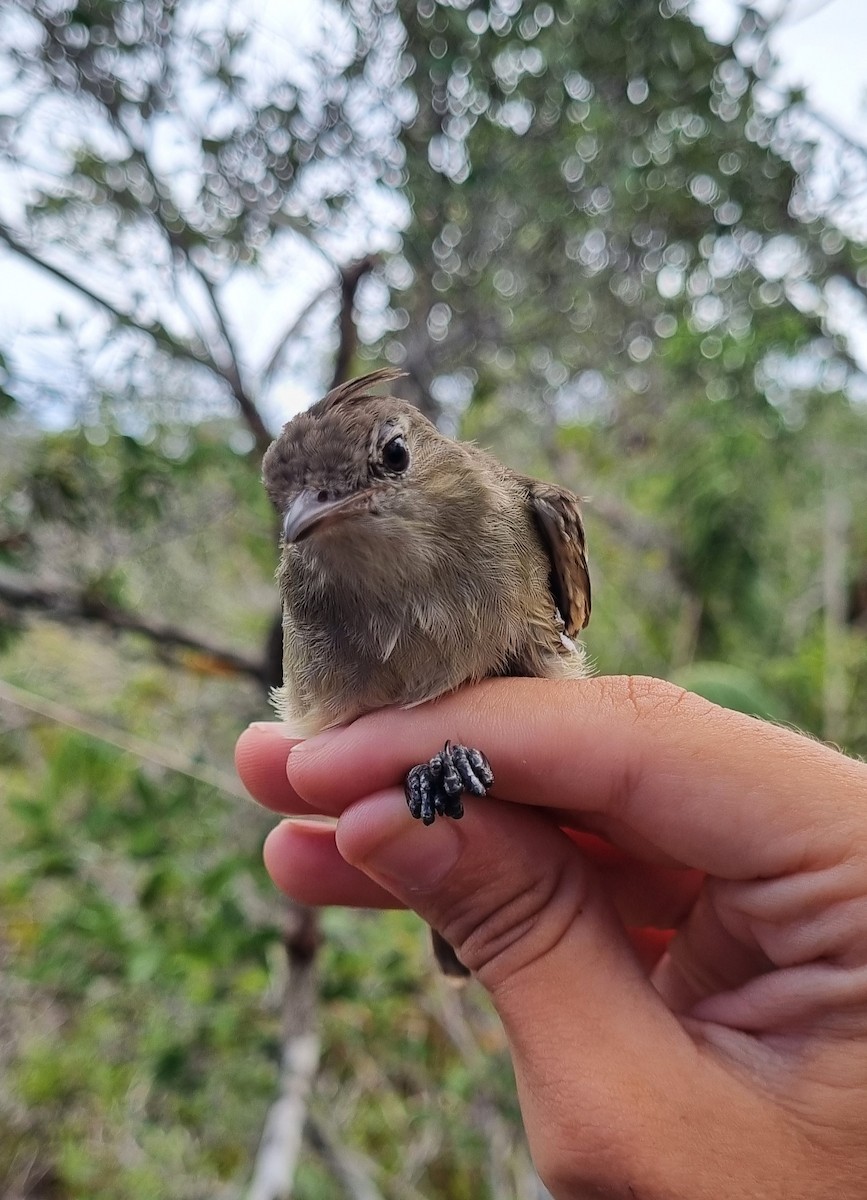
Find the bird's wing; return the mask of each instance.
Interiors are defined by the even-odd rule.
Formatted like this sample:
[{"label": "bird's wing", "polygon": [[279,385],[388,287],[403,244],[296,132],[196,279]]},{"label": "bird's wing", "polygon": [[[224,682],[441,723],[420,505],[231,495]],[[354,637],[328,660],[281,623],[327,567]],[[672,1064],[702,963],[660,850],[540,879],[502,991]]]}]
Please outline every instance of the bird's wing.
[{"label": "bird's wing", "polygon": [[551,563],[551,590],[569,636],[576,636],[589,622],[591,608],[591,588],[585,546],[585,536],[577,496],[565,489],[526,477],[523,481],[527,488],[529,505]]}]

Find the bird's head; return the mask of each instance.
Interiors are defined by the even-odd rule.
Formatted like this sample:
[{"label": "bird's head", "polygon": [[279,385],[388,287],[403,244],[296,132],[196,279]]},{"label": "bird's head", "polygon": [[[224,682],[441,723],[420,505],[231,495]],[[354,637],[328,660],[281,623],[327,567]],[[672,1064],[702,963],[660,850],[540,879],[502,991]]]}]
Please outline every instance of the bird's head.
[{"label": "bird's head", "polygon": [[392,397],[375,395],[372,388],[399,377],[399,373],[383,369],[333,389],[322,400],[287,423],[264,457],[262,478],[270,498],[281,516],[284,545],[303,545],[320,554],[330,547],[341,552],[368,544],[371,538],[401,538],[405,544],[409,533],[423,534],[436,525],[453,480],[456,494],[469,457],[466,448],[442,435],[411,403]]}]

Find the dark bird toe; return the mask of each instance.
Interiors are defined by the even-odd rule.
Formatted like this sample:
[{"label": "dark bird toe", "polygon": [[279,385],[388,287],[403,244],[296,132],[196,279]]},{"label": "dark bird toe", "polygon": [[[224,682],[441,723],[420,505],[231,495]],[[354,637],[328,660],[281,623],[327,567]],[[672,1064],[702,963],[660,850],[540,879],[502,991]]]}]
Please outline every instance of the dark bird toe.
[{"label": "dark bird toe", "polygon": [[428,825],[438,816],[446,816],[456,820],[463,816],[464,808],[461,797],[464,793],[484,797],[494,778],[488,760],[478,749],[446,743],[443,751],[433,756],[429,762],[415,766],[408,773],[405,780],[405,793],[410,815]]}]

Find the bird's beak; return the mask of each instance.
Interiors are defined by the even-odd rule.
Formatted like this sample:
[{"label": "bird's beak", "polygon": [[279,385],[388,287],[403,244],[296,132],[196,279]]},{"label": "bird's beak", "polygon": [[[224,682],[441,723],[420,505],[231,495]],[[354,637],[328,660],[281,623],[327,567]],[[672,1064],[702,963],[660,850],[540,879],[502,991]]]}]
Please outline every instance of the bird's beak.
[{"label": "bird's beak", "polygon": [[367,508],[368,492],[354,492],[335,498],[329,498],[321,492],[306,489],[295,498],[285,514],[282,531],[284,542],[298,542],[318,524],[347,516]]}]

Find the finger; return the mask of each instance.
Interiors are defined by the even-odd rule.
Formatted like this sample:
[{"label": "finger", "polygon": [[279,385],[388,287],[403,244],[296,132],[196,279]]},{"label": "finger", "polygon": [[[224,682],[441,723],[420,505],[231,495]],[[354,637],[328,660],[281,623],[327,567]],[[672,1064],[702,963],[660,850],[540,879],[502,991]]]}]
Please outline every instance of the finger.
[{"label": "finger", "polygon": [[645,972],[651,976],[660,961],[666,953],[674,935],[674,930],[644,929],[627,929],[627,934],[634,951]]},{"label": "finger", "polygon": [[235,746],[235,766],[242,783],[258,803],[274,811],[289,814],[303,814],[315,811],[295,791],[288,781],[286,769],[289,753],[296,742],[286,737],[281,723],[262,723],[251,724],[240,736]]},{"label": "finger", "polygon": [[267,837],[263,850],[265,865],[273,881],[280,890],[297,901],[314,906],[337,905],[386,909],[404,907],[393,895],[344,859],[335,845],[335,826],[297,818],[281,822]]},{"label": "finger", "polygon": [[[347,864],[336,848],[334,826],[301,818],[282,822],[269,834],[264,847],[265,865],[275,885],[293,899],[315,906],[341,905],[377,908],[402,907],[393,895],[374,885],[368,876]],[[595,868],[601,886],[624,925],[645,929],[668,930],[679,924],[694,902],[703,878],[699,872],[673,871],[638,863],[593,836],[569,834]],[[402,811],[404,798],[395,792],[392,797],[395,808]]]},{"label": "finger", "polygon": [[705,876],[701,871],[660,866],[641,861],[598,837],[566,829],[566,833],[593,865],[598,879],[625,926],[670,930],[678,926],[691,910],[705,881]]},{"label": "finger", "polygon": [[337,813],[360,796],[396,782],[411,764],[425,760],[447,736],[484,751],[495,773],[494,794],[501,799],[553,808],[580,819],[600,817],[607,835],[625,848],[646,856],[648,846],[658,848],[668,860],[732,879],[768,877],[866,852],[863,813],[867,768],[805,737],[714,705],[661,681],[617,677],[572,681],[524,679],[492,680],[411,710],[383,710],[295,747],[288,770],[297,792],[321,810]]},{"label": "finger", "polygon": [[606,1155],[609,1167],[625,1154],[634,1178],[645,1178],[660,1144],[673,1148],[694,1117],[697,1098],[715,1112],[755,1115],[747,1084],[702,1053],[646,980],[645,969],[662,947],[643,946],[648,962],[640,961],[575,844],[540,812],[486,798],[472,805],[462,822],[438,820],[429,829],[412,820],[388,791],[353,804],[338,821],[337,845],[344,858],[415,910],[454,946],[459,956],[491,994],[510,1041],[525,1122],[543,1177],[557,1178],[558,1163],[569,1162],[572,1172],[569,1194],[578,1194],[575,1185],[597,1181],[598,1155]]}]

